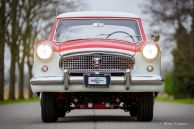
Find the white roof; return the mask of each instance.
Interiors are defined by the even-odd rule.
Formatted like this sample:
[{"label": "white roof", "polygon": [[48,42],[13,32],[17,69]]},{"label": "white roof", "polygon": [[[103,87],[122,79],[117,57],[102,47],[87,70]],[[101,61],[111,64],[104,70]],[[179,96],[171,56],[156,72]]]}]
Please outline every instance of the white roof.
[{"label": "white roof", "polygon": [[99,17],[119,17],[134,18],[139,18],[137,15],[129,13],[121,12],[112,12],[96,11],[85,11],[81,12],[70,12],[61,14],[57,16],[57,18],[61,18],[74,17],[91,17],[89,16],[96,17],[94,16]]}]

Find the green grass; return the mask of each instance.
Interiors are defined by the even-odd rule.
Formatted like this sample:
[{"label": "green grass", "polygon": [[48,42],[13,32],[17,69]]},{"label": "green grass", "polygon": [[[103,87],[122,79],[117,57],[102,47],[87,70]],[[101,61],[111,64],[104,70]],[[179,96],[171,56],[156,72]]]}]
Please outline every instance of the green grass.
[{"label": "green grass", "polygon": [[165,81],[165,85],[164,89],[165,93],[169,94],[173,94],[173,83],[172,79],[173,81],[172,74],[169,74],[165,76],[165,80],[163,81]]},{"label": "green grass", "polygon": [[177,103],[188,104],[194,104],[194,99],[174,99],[166,97],[160,96],[159,95],[156,99],[156,101],[163,102]]},{"label": "green grass", "polygon": [[36,98],[32,98],[30,99],[22,99],[14,100],[10,100],[0,101],[0,105],[10,104],[21,103],[26,103],[35,102],[39,100]]}]

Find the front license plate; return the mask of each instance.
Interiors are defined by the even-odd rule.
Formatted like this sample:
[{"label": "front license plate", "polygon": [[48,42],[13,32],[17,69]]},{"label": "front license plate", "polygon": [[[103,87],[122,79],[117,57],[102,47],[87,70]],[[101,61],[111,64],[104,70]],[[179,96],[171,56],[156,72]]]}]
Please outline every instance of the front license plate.
[{"label": "front license plate", "polygon": [[86,87],[109,87],[110,83],[110,75],[104,74],[88,74],[84,75],[84,82]]}]

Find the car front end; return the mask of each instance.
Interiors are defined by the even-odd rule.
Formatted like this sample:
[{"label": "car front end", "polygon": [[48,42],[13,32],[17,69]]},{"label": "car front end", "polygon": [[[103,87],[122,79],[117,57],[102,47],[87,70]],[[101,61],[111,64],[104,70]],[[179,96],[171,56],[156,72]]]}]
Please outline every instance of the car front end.
[{"label": "car front end", "polygon": [[[40,96],[41,100],[42,118],[43,122],[52,122],[56,121],[58,117],[64,116],[66,112],[68,112],[74,109],[122,109],[130,112],[131,116],[136,117],[141,121],[151,121],[153,117],[153,102],[156,95],[163,90],[163,80],[161,74],[161,55],[158,43],[153,40],[147,41],[145,36],[140,18],[118,14],[113,16],[109,12],[108,14],[90,13],[84,13],[78,14],[73,13],[71,14],[59,15],[55,22],[51,35],[50,40],[42,42],[35,49],[33,71],[34,75],[31,81],[31,87],[33,92]],[[47,107],[52,107],[53,111],[48,111]],[[150,111],[146,115],[146,111]]]}]

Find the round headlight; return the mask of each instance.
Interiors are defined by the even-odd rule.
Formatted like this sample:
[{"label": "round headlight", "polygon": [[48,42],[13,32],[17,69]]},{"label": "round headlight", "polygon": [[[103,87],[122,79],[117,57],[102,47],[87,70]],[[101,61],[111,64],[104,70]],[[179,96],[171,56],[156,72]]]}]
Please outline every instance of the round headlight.
[{"label": "round headlight", "polygon": [[52,54],[52,49],[50,45],[42,44],[44,45],[39,45],[36,52],[37,52],[37,56],[41,59],[45,60],[50,58]]},{"label": "round headlight", "polygon": [[158,49],[156,45],[154,44],[147,44],[145,45],[144,45],[142,50],[143,56],[147,59],[151,60],[157,57],[158,53]]}]

